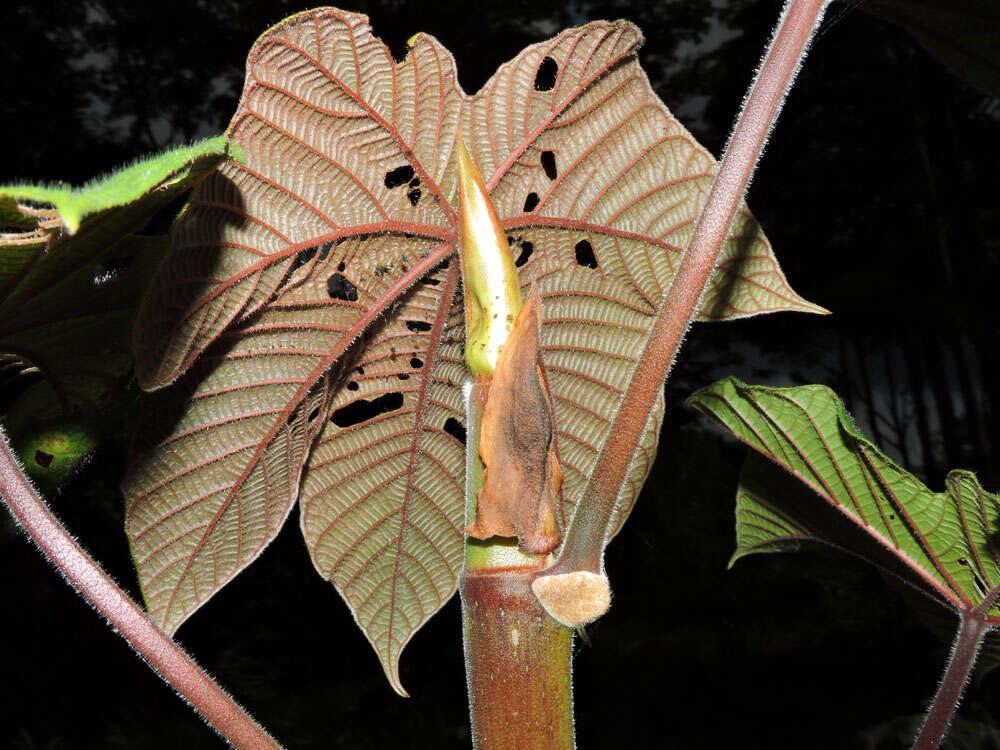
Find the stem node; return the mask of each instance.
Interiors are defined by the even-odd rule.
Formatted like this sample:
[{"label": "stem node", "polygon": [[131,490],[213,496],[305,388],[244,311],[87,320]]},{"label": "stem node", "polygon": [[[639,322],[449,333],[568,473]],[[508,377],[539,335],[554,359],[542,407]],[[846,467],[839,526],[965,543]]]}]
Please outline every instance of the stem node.
[{"label": "stem node", "polygon": [[532,590],[541,605],[551,617],[566,627],[573,628],[592,622],[607,612],[611,602],[611,591],[608,577],[603,573],[599,574],[582,570],[568,573],[539,577],[532,584]]}]

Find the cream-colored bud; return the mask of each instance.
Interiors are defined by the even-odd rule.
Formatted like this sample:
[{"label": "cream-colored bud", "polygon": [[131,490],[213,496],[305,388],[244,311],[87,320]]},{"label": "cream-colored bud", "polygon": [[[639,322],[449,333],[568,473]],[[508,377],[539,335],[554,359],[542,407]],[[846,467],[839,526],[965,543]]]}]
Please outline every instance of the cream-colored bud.
[{"label": "cream-colored bud", "polygon": [[546,612],[556,620],[567,627],[575,627],[591,622],[605,613],[610,607],[611,594],[609,581],[606,575],[585,571],[575,571],[570,573],[539,577],[532,584],[532,590]]},{"label": "cream-colored bud", "polygon": [[512,253],[481,174],[459,137],[457,146],[459,250],[462,266],[462,278],[465,295],[466,337],[466,361],[473,375],[490,375],[494,372],[500,351],[510,333],[522,304],[520,284]]}]

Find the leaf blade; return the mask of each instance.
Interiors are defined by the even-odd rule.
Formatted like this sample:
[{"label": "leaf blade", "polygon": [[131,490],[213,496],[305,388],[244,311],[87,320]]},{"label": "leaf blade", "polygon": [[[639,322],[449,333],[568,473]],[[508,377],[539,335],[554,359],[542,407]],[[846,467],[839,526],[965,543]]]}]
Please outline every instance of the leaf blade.
[{"label": "leaf blade", "polygon": [[49,186],[26,183],[17,183],[0,186],[0,202],[23,201],[52,205],[59,220],[70,234],[75,234],[87,217],[131,204],[149,195],[152,190],[184,179],[193,170],[197,171],[232,155],[241,159],[239,151],[233,152],[225,136],[215,136],[187,146],[176,147],[157,155],[140,159],[103,178],[97,178],[78,188],[60,185]]},{"label": "leaf blade", "polygon": [[[263,35],[247,60],[247,87],[228,134],[247,154],[246,165],[227,165],[203,185],[173,235],[175,246],[136,330],[143,387],[184,391],[172,406],[178,419],[222,436],[227,424],[244,424],[249,431],[231,446],[247,453],[235,467],[202,472],[194,447],[175,460],[164,441],[147,440],[138,455],[160,453],[180,491],[132,487],[128,495],[156,507],[150,519],[166,518],[170,505],[198,495],[192,484],[226,485],[222,504],[282,522],[297,494],[302,494],[302,530],[317,570],[334,583],[375,649],[394,688],[399,692],[398,655],[413,634],[454,592],[461,563],[463,440],[461,306],[453,300],[458,268],[440,268],[454,248],[455,138],[478,122],[477,100],[460,92],[449,53],[426,34],[413,38],[407,59],[397,64],[361,16],[328,8],[296,15]],[[543,304],[542,352],[555,402],[559,448],[567,478],[561,517],[565,523],[604,440],[673,267],[663,241],[631,238],[626,224],[592,240],[589,225],[546,226],[524,215],[524,195],[506,219],[513,259],[528,258],[518,277],[523,289],[537,285]],[[633,57],[639,32],[620,22],[571,30],[536,48],[566,50],[583,76],[566,104],[626,67],[628,83],[641,92],[645,79]],[[254,488],[286,420],[302,420],[301,401],[335,365],[339,370],[316,395],[322,426],[297,438],[296,447],[276,468],[290,480],[243,503],[240,487]],[[166,614],[174,628],[255,556],[277,528],[262,524],[244,548],[232,529],[223,544],[231,564],[199,590],[178,596],[183,606]],[[651,417],[616,510],[617,527],[625,519],[653,459],[663,398]],[[286,354],[308,359],[266,414],[257,414],[237,396],[280,376]],[[510,202],[513,172],[530,168],[547,180],[552,167],[522,136],[503,174],[496,172],[495,193]],[[245,377],[224,362],[227,346],[260,370]],[[531,125],[544,138],[559,114],[535,108]],[[214,391],[223,391],[237,406],[201,409]],[[294,338],[308,329],[313,341],[283,352],[281,334]],[[531,86],[531,77],[512,63],[510,85]],[[190,528],[229,511],[216,504],[214,512],[184,521]],[[565,191],[548,200],[573,202]],[[610,44],[604,58],[590,53]]]},{"label": "leaf blade", "polygon": [[[337,268],[360,243],[341,245],[339,251],[300,269],[301,282],[290,282],[280,298],[263,313],[222,336],[175,388],[147,396],[146,409],[123,488],[127,500],[126,525],[149,610],[163,628],[173,631],[223,585],[254,560],[279,531],[299,493],[299,480],[311,447],[329,411],[334,386],[329,372],[366,328],[393,303],[400,291],[439,262],[451,248],[440,246],[364,306],[329,299],[325,274],[316,273],[317,267]],[[182,560],[180,572],[167,574],[167,582],[151,591],[147,586]],[[220,546],[230,552],[221,569],[209,552]],[[181,525],[182,535],[164,539],[160,528]],[[198,577],[211,580],[199,590]],[[245,531],[251,536],[251,544],[244,544]],[[280,473],[278,484],[268,478]],[[252,520],[244,528],[242,517]],[[262,409],[261,403],[278,404]]]},{"label": "leaf blade", "polygon": [[[0,360],[20,362],[38,370],[47,380],[19,398],[4,419],[18,447],[30,446],[42,428],[76,434],[83,424],[90,447],[96,445],[102,432],[113,428],[120,399],[121,380],[132,367],[131,329],[143,291],[165,254],[165,237],[132,234],[199,181],[232,152],[228,142],[221,136],[138,161],[106,177],[92,180],[81,187],[30,185],[0,187],[0,222],[12,231],[0,233]],[[53,490],[74,472],[69,456],[85,456],[90,449],[70,452],[48,467],[36,463],[32,454],[22,457],[45,478],[46,490]],[[53,204],[54,208],[34,208],[29,203]],[[42,450],[43,457],[56,455]]]},{"label": "leaf blade", "polygon": [[[444,195],[453,193],[453,183],[437,184],[452,156],[438,142],[451,143],[453,138],[403,143],[401,131],[446,133],[458,118],[459,97],[452,60],[430,37],[418,38],[405,61],[397,66],[388,48],[370,33],[367,17],[331,8],[291,17],[261,35],[248,57],[246,86],[227,135],[248,154],[248,165],[225,174],[234,189],[219,184],[217,196],[206,196],[201,215],[193,215],[177,229],[174,250],[144,306],[137,329],[137,369],[143,388],[155,389],[173,382],[228,325],[259,310],[277,289],[292,265],[290,247],[307,248],[323,235],[340,236],[342,228],[365,226],[403,232],[413,227],[442,240],[454,235],[448,224],[454,214]],[[435,64],[443,81],[435,88],[451,94],[441,102],[440,122],[414,99],[405,108],[385,98],[418,74],[418,58],[423,66]],[[409,165],[433,199],[411,205],[383,181],[395,165]],[[242,222],[232,231],[240,242],[227,244],[226,222]],[[404,220],[391,222],[389,207]]]},{"label": "leaf blade", "polygon": [[[402,650],[422,624],[450,599],[456,588],[462,561],[462,542],[464,450],[458,440],[444,429],[448,420],[464,421],[461,395],[454,380],[463,370],[461,301],[457,299],[458,265],[454,263],[440,277],[443,289],[430,325],[427,348],[395,352],[393,342],[405,325],[386,325],[386,336],[377,336],[358,353],[357,375],[351,377],[358,390],[343,389],[330,408],[334,415],[369,395],[384,398],[400,387],[394,359],[415,354],[423,359],[419,371],[408,375],[419,382],[395,410],[339,429],[331,420],[315,445],[303,485],[300,517],[303,534],[319,574],[334,584],[379,657],[388,680],[399,694],[406,696],[397,668]],[[416,298],[399,311],[405,320],[421,320]],[[379,577],[363,575],[370,568],[391,569],[393,574]]]},{"label": "leaf blade", "polygon": [[[944,493],[935,493],[889,459],[857,431],[836,395],[822,385],[779,388],[748,386],[731,377],[694,393],[689,403],[799,481],[812,492],[762,490],[773,485],[773,472],[766,461],[757,458],[746,466],[738,495],[738,547],[732,562],[759,549],[774,550],[797,540],[828,542],[854,552],[893,572],[957,610],[971,610],[989,600],[991,620],[1000,616],[990,594],[1000,582],[1000,565],[993,539],[999,527],[1000,497],[983,491],[973,473],[957,470],[948,474]],[[822,497],[832,514],[810,510],[809,495]]]}]

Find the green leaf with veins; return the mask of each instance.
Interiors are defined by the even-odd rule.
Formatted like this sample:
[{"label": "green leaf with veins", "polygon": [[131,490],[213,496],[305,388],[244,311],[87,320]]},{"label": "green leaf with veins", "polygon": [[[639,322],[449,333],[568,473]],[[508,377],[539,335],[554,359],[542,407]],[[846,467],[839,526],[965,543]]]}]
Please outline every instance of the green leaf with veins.
[{"label": "green leaf with veins", "polygon": [[[1000,497],[982,489],[973,473],[956,469],[947,476],[945,492],[936,493],[896,464],[859,433],[834,392],[818,384],[785,389],[751,386],[729,377],[695,393],[687,402],[754,449],[742,471],[737,497],[737,549],[730,563],[752,553],[784,551],[809,542],[824,542],[856,554],[887,570],[955,611],[969,611],[986,602],[1000,585],[997,538],[1000,527]],[[988,613],[988,621],[1000,624],[1000,608],[993,604]]]},{"label": "green leaf with veins", "polygon": [[[116,243],[133,233],[141,230],[154,215],[207,176],[233,152],[234,156],[243,154],[240,150],[227,147],[223,135],[189,147],[183,147],[149,160],[143,160],[105,178],[76,189],[26,185],[0,186],[0,312],[8,312],[46,287],[87,265],[91,267],[112,251]],[[63,231],[63,227],[79,224],[72,234]]]},{"label": "green leaf with veins", "polygon": [[135,236],[159,212],[210,173],[230,152],[222,136],[140,161],[108,177],[75,189],[23,185],[0,187],[0,367],[7,375],[38,371],[46,378],[15,401],[3,420],[16,445],[26,446],[41,435],[62,435],[56,443],[72,446],[52,459],[49,466],[35,465],[31,448],[21,455],[27,467],[38,469],[48,490],[72,473],[73,456],[86,454],[93,446],[102,424],[111,421],[109,408],[121,390],[120,380],[132,369],[131,331],[140,298],[169,246],[167,236]]}]

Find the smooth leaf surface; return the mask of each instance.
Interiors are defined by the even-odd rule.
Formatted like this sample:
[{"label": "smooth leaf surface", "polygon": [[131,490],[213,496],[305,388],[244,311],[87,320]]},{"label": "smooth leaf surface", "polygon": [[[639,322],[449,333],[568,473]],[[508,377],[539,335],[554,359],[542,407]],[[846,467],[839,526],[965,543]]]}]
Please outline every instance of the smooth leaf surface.
[{"label": "smooth leaf surface", "polygon": [[[149,610],[170,632],[262,551],[301,495],[301,526],[315,565],[343,596],[399,693],[398,658],[409,637],[454,593],[462,558],[464,443],[462,302],[455,253],[457,182],[455,162],[458,131],[481,169],[508,238],[525,294],[533,283],[542,298],[542,350],[555,405],[558,447],[565,478],[561,523],[569,517],[641,350],[657,303],[669,283],[714,173],[714,162],[658,101],[635,57],[642,35],[628,23],[593,23],[524,50],[472,98],[459,89],[451,55],[428,34],[414,36],[406,59],[397,63],[360,15],[324,8],[295,16],[261,36],[248,58],[246,88],[227,135],[246,152],[246,164],[227,163],[202,184],[172,235],[173,248],[147,297],[136,328],[137,372],[144,387],[153,390],[124,489],[128,500],[127,527]],[[700,318],[717,319],[788,309],[820,311],[790,290],[763,235],[745,208],[736,223]],[[621,497],[617,523],[623,522],[653,459],[662,400]],[[559,72],[551,82],[537,73],[553,63]]]},{"label": "smooth leaf surface", "polygon": [[[804,542],[826,542],[856,553],[898,576],[956,611],[970,611],[992,597],[1000,583],[1000,559],[996,543],[1000,522],[1000,497],[982,490],[972,472],[956,470],[948,474],[944,493],[934,493],[913,476],[895,464],[857,431],[836,395],[823,385],[780,388],[748,386],[730,377],[695,393],[688,402],[758,452],[744,466],[737,497],[737,547],[732,562],[748,554],[795,549]],[[1000,607],[990,607],[988,620],[1000,623]]]}]

